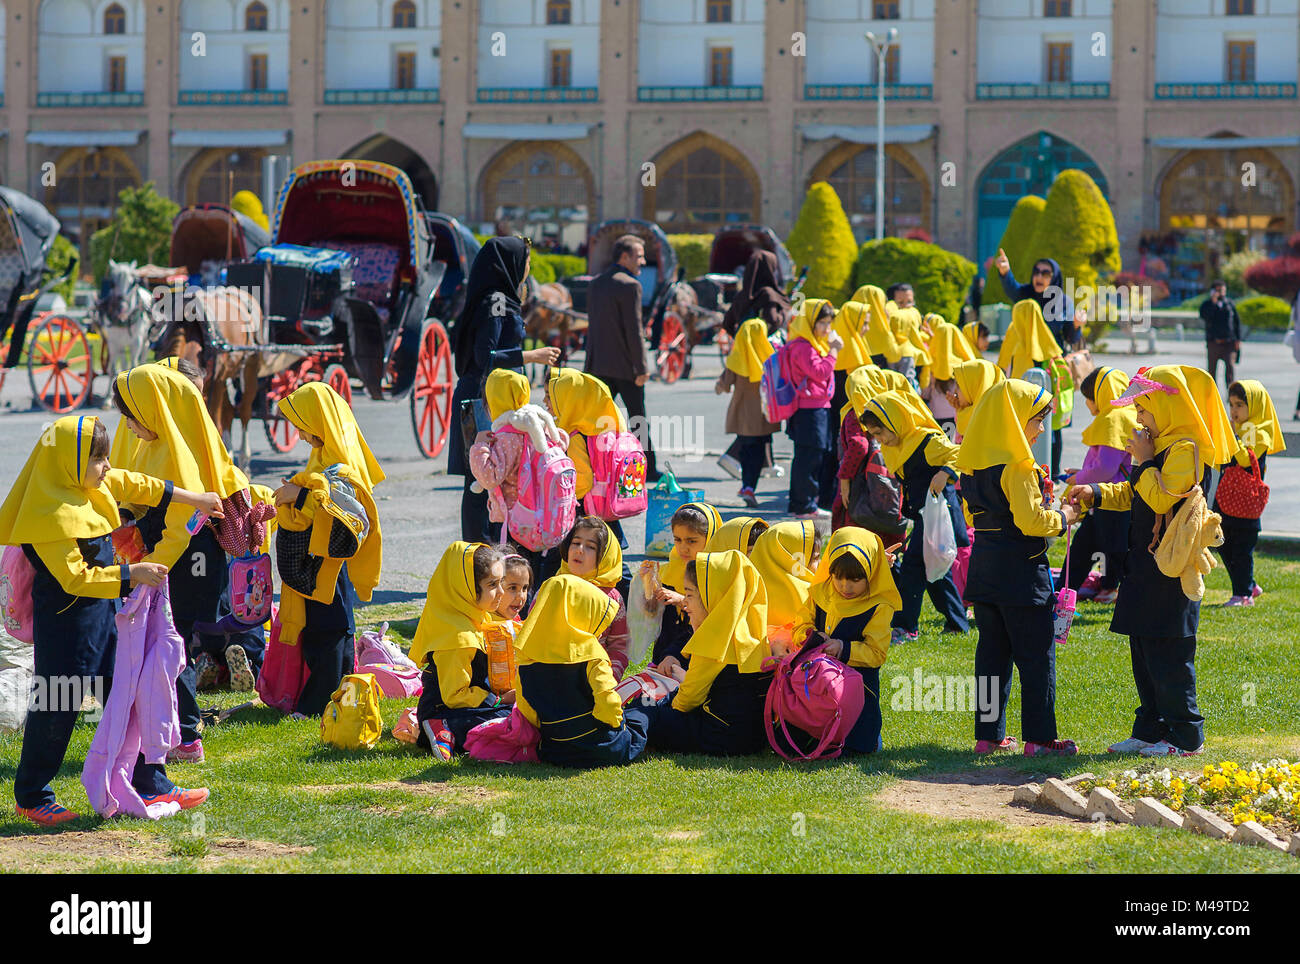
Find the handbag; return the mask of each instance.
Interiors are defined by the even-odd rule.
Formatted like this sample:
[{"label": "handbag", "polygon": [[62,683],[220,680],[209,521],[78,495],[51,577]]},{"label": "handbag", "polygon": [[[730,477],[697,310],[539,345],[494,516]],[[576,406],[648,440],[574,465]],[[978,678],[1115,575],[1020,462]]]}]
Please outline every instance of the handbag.
[{"label": "handbag", "polygon": [[1069,561],[1070,545],[1073,529],[1067,526],[1066,533],[1066,542],[1065,561],[1061,575],[1061,585],[1056,594],[1053,613],[1054,644],[1058,646],[1066,644],[1076,611],[1077,601],[1077,591],[1069,588]]},{"label": "handbag", "polygon": [[902,515],[902,491],[899,481],[887,472],[879,447],[874,447],[865,461],[864,471],[857,474],[850,482],[846,510],[853,524],[874,532],[884,538],[900,538],[906,531],[906,521]]},{"label": "handbag", "polygon": [[1251,464],[1249,469],[1243,468],[1234,461],[1223,470],[1215,496],[1216,505],[1226,514],[1236,518],[1259,519],[1267,505],[1271,488],[1263,481],[1257,457],[1253,451],[1247,449]]}]

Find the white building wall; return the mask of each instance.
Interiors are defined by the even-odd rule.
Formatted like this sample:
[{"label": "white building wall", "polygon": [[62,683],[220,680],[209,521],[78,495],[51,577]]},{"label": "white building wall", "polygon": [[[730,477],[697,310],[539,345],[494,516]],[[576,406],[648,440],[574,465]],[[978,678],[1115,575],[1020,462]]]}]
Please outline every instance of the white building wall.
[{"label": "white building wall", "polygon": [[545,0],[482,0],[478,30],[478,88],[535,88],[547,86],[549,77],[549,51],[553,46],[571,50],[571,87],[598,87],[599,77],[600,41],[600,0],[572,0],[570,25],[547,25]]},{"label": "white building wall", "polygon": [[[978,83],[1043,83],[1047,81],[1046,44],[1050,42],[1070,42],[1072,46],[1072,81],[1078,83],[1105,83],[1110,81],[1113,48],[1117,40],[1112,35],[1112,0],[1073,0],[1072,16],[1065,18],[1044,18],[1042,0],[981,0],[979,7],[976,70]],[[1104,55],[1096,55],[1093,50],[1104,50]]]},{"label": "white building wall", "polygon": [[118,0],[126,15],[125,34],[103,35],[103,13],[113,0],[44,0],[39,11],[38,60],[38,91],[53,93],[97,92],[107,90],[108,58],[112,56],[126,56],[126,90],[131,93],[143,91],[144,49],[144,3],[140,0]]},{"label": "white building wall", "polygon": [[246,9],[250,0],[185,0],[180,7],[179,88],[184,91],[240,90],[247,88],[248,58],[253,53],[267,54],[267,90],[283,91],[288,89],[289,11],[288,0],[261,0],[267,9],[267,31],[248,31],[244,29]]},{"label": "white building wall", "polygon": [[899,84],[932,84],[934,74],[934,0],[901,0],[899,20],[873,20],[871,0],[807,0],[805,28],[807,39],[806,84],[868,84],[874,75],[873,63],[874,55],[864,36],[869,29],[882,38],[892,26],[898,29],[899,63]]},{"label": "white building wall", "polygon": [[1296,0],[1255,0],[1255,14],[1248,16],[1225,16],[1225,0],[1159,0],[1156,21],[1156,83],[1221,83],[1226,81],[1226,45],[1229,40],[1253,40],[1255,44],[1255,81],[1261,83],[1292,82],[1297,81],[1297,52],[1300,41],[1300,2]]},{"label": "white building wall", "polygon": [[395,52],[413,50],[416,54],[416,87],[423,89],[440,88],[441,38],[441,0],[416,0],[416,28],[392,28],[392,9],[396,0],[328,0],[326,11],[325,66],[325,85],[327,89],[388,89],[394,86]]},{"label": "white building wall", "polygon": [[715,46],[730,46],[733,50],[733,84],[739,86],[763,84],[764,39],[764,10],[762,0],[734,0],[732,23],[707,23],[705,0],[643,0],[638,28],[638,86],[704,86],[708,79],[708,48]]}]

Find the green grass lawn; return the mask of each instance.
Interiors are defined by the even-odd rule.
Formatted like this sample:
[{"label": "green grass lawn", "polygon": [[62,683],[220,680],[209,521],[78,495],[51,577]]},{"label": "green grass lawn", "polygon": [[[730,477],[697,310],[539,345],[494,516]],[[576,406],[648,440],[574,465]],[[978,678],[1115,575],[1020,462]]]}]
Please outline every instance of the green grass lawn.
[{"label": "green grass lawn", "polygon": [[[347,753],[322,745],[315,722],[289,722],[267,708],[243,712],[204,735],[208,762],[170,769],[182,786],[207,785],[214,795],[201,811],[156,823],[83,817],[60,842],[14,817],[10,803],[20,738],[0,735],[0,865],[8,870],[149,871],[616,871],[1247,872],[1300,871],[1300,859],[1172,831],[1120,826],[1099,834],[1074,822],[1032,827],[1000,819],[950,819],[891,808],[877,797],[899,781],[960,772],[1011,783],[1046,776],[1166,765],[1106,757],[1105,746],[1128,733],[1135,702],[1126,639],[1108,633],[1109,607],[1082,607],[1070,643],[1059,652],[1057,713],[1062,736],[1077,740],[1082,755],[1068,760],[1004,756],[988,762],[971,756],[973,717],[965,712],[891,710],[895,676],[970,674],[975,636],[939,637],[939,620],[926,605],[921,643],[894,648],[882,672],[886,751],[865,761],[787,764],[770,755],[729,760],[660,756],[617,770],[575,773],[538,765],[434,764],[429,756],[386,736],[372,752]],[[1257,556],[1257,577],[1268,592],[1252,610],[1216,609],[1229,593],[1222,568],[1210,575],[1198,657],[1199,698],[1207,723],[1207,756],[1185,764],[1300,756],[1300,669],[1295,658],[1300,616],[1300,549],[1275,546]],[[78,776],[93,730],[82,724],[55,787],[61,802],[81,812],[89,809]],[[358,621],[367,625],[388,619],[409,639],[419,605],[406,604],[362,609]],[[1013,691],[1009,732],[1018,735],[1018,687]],[[385,724],[390,727],[403,703],[384,703]],[[231,705],[241,698],[222,693],[206,700]]]}]

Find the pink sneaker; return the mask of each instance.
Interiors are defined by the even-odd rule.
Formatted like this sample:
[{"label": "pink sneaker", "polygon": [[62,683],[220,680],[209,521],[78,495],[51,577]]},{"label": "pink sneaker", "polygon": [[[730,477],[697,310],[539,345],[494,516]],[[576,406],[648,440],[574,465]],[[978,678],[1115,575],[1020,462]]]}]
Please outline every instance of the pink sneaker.
[{"label": "pink sneaker", "polygon": [[1264,593],[1262,589],[1257,583],[1252,587],[1251,594],[1251,599],[1256,599]]},{"label": "pink sneaker", "polygon": [[1254,605],[1254,600],[1253,596],[1239,596],[1233,595],[1228,601],[1223,604],[1223,608],[1249,607]]},{"label": "pink sneaker", "polygon": [[454,740],[453,736],[440,719],[427,719],[420,725],[430,745],[430,750],[435,758],[444,762],[449,762],[454,756]]},{"label": "pink sneaker", "polygon": [[1112,605],[1116,602],[1118,594],[1117,589],[1108,589],[1098,591],[1092,598],[1092,603],[1103,605]]},{"label": "pink sneaker", "polygon": [[1015,751],[1018,747],[1018,741],[1013,737],[1005,737],[999,742],[995,743],[989,740],[977,740],[974,751],[978,755],[985,755],[1001,751]]},{"label": "pink sneaker", "polygon": [[1024,756],[1030,756],[1057,755],[1062,756],[1072,756],[1078,753],[1077,745],[1071,740],[1055,740],[1048,743],[1036,743],[1028,740],[1024,746]]},{"label": "pink sneaker", "polygon": [[189,762],[194,763],[200,763],[204,762],[205,757],[201,738],[189,743],[182,743],[170,750],[167,755],[166,762],[170,764]]}]

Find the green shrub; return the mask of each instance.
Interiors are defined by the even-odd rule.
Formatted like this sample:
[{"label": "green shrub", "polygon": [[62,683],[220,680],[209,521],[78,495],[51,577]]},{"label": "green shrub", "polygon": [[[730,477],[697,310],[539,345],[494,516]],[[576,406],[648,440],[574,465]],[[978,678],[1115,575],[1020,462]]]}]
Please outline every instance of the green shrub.
[{"label": "green shrub", "polygon": [[552,263],[541,256],[536,256],[531,259],[530,270],[531,276],[540,284],[553,283],[556,279],[555,269]]},{"label": "green shrub", "polygon": [[851,285],[855,263],[856,245],[851,226],[836,192],[828,182],[820,181],[810,185],[795,225],[786,242],[788,248],[796,264],[810,267],[803,291],[807,297],[828,299],[837,306],[854,290]]},{"label": "green shrub", "polygon": [[158,194],[151,180],[139,188],[126,188],[118,193],[118,206],[112,219],[90,238],[91,269],[97,285],[107,272],[108,261],[148,263],[165,264],[169,254],[172,221],[180,208],[175,202]]},{"label": "green shrub", "polygon": [[[63,274],[72,259],[80,257],[75,245],[60,233],[55,239],[46,261],[46,270],[42,277],[43,284]],[[78,264],[78,269],[65,281],[50,289],[51,292],[59,294],[70,304],[72,300],[76,281],[86,266]]]},{"label": "green shrub", "polygon": [[560,279],[576,275],[585,274],[587,265],[585,258],[570,255],[558,254],[543,254],[534,256],[534,264],[540,259],[551,265],[556,279]]},{"label": "green shrub", "polygon": [[1260,295],[1236,301],[1236,306],[1242,323],[1252,329],[1275,331],[1284,331],[1290,327],[1290,306],[1282,299],[1265,295]]},{"label": "green shrub", "polygon": [[713,235],[705,234],[668,234],[667,239],[677,258],[679,265],[685,269],[685,278],[690,279],[697,278],[707,273],[713,239]]},{"label": "green shrub", "polygon": [[1037,223],[1029,245],[1028,258],[1052,258],[1059,264],[1065,279],[1073,279],[1074,286],[1095,289],[1099,279],[1112,277],[1121,271],[1121,263],[1117,233],[1113,213],[1095,182],[1084,171],[1069,169],[1059,173],[1048,193],[1044,210]]},{"label": "green shrub", "polygon": [[1199,311],[1201,305],[1208,296],[1208,291],[1193,296],[1180,303],[1177,307],[1183,310]]},{"label": "green shrub", "polygon": [[1268,260],[1268,256],[1264,251],[1245,249],[1230,256],[1222,263],[1219,275],[1225,282],[1229,296],[1235,299],[1249,297],[1255,294],[1248,286],[1244,278],[1245,272],[1254,264]]},{"label": "green shrub", "polygon": [[[1024,283],[1030,280],[1028,276],[1036,256],[1030,253],[1029,246],[1039,219],[1046,205],[1045,199],[1035,195],[1027,195],[1017,200],[999,245],[1009,259],[1012,274],[1019,282]],[[982,304],[1011,303],[1003,288],[996,267],[989,269]]]},{"label": "green shrub", "polygon": [[908,282],[914,287],[917,308],[923,313],[934,312],[955,323],[958,319],[977,266],[963,257],[934,244],[895,238],[886,238],[880,241],[865,242],[861,247],[853,275],[852,285],[874,284],[884,288],[895,282]]}]

